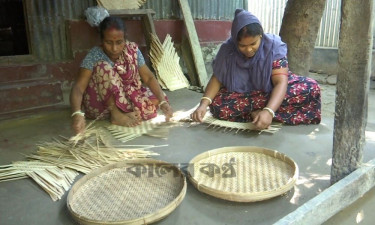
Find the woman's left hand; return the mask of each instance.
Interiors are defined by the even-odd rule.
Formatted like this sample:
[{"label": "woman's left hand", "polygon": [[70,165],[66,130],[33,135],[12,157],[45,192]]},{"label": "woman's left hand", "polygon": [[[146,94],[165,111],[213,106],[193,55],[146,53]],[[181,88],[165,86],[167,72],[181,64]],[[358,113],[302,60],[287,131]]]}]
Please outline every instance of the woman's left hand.
[{"label": "woman's left hand", "polygon": [[160,108],[165,116],[166,118],[166,122],[169,122],[170,119],[173,115],[173,111],[169,103],[167,102],[163,104],[160,107]]},{"label": "woman's left hand", "polygon": [[273,117],[272,116],[269,112],[265,110],[261,110],[253,119],[252,123],[256,126],[257,129],[261,130],[266,129],[271,125]]}]

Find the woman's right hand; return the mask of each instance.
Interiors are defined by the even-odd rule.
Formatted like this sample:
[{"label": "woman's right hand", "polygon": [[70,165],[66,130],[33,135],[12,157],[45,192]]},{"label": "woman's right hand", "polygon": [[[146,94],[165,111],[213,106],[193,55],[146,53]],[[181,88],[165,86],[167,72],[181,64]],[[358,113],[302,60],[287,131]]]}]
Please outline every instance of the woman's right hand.
[{"label": "woman's right hand", "polygon": [[193,121],[198,122],[203,122],[203,119],[207,111],[207,106],[205,105],[200,105],[190,116]]},{"label": "woman's right hand", "polygon": [[72,122],[72,128],[76,135],[79,133],[83,132],[85,128],[86,123],[85,122],[85,117],[80,115],[76,115],[71,119],[73,119]]}]

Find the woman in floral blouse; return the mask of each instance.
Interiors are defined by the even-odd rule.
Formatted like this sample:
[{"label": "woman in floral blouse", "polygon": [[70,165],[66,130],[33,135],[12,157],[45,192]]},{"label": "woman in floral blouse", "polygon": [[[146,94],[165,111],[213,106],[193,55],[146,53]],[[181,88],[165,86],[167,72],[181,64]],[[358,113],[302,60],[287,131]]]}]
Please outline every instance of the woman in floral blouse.
[{"label": "woman in floral blouse", "polygon": [[265,129],[274,121],[292,125],[305,124],[318,124],[321,120],[321,105],[320,88],[316,81],[310,78],[298,76],[289,71],[287,57],[287,47],[277,35],[265,34],[259,20],[251,13],[242,9],[237,9],[232,25],[231,36],[221,47],[213,63],[213,74],[207,86],[199,106],[191,116],[194,121],[202,122],[208,106],[214,117],[219,119],[240,122],[253,122],[258,129]]},{"label": "woman in floral blouse", "polygon": [[125,40],[125,26],[122,20],[116,17],[107,17],[100,23],[99,27],[101,38],[101,46],[92,48],[83,60],[77,79],[71,91],[70,99],[73,119],[72,125],[73,129],[76,133],[82,132],[85,127],[85,116],[91,119],[100,118],[110,118],[111,123],[123,126],[136,126],[143,120],[147,120],[155,117],[157,108],[161,109],[165,115],[167,121],[172,115],[172,110],[168,102],[155,77],[146,65],[143,57],[136,44]]}]

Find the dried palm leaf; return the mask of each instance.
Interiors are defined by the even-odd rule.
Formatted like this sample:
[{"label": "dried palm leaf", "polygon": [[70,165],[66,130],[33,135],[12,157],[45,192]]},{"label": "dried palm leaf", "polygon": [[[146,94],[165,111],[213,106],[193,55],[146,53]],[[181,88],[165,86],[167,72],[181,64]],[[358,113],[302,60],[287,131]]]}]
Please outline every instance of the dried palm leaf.
[{"label": "dried palm leaf", "polygon": [[179,57],[174,48],[172,40],[169,33],[162,44],[156,35],[151,33],[152,42],[151,43],[150,57],[154,70],[155,68],[156,75],[161,86],[170,90],[171,91],[184,88],[189,87],[189,83],[182,71],[179,62]]}]

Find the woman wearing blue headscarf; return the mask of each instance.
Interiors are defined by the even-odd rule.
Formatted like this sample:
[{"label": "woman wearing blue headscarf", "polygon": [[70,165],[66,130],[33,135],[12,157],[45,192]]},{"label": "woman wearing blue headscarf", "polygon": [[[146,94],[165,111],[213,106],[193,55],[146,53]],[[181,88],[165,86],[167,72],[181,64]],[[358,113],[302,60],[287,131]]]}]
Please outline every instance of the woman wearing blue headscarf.
[{"label": "woman wearing blue headscarf", "polygon": [[258,129],[265,129],[274,121],[292,125],[305,124],[319,124],[321,119],[321,111],[320,88],[316,81],[310,78],[298,76],[289,71],[287,57],[287,47],[277,35],[263,33],[263,29],[259,20],[251,12],[237,8],[231,30],[231,36],[221,47],[213,63],[213,74],[207,86],[199,106],[191,116],[194,121],[202,122],[208,106],[214,117],[223,120],[239,122],[253,122]]}]

